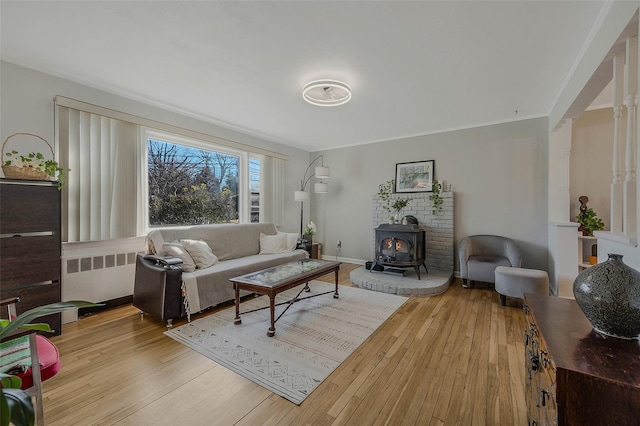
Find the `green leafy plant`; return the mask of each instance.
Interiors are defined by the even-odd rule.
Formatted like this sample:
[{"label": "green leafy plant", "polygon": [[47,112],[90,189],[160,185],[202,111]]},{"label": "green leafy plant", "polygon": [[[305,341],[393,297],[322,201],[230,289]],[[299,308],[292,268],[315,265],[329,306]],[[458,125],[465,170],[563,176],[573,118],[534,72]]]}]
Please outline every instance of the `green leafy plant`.
[{"label": "green leafy plant", "polygon": [[[19,377],[10,374],[0,373],[0,410],[3,414],[0,418],[0,426],[7,426],[12,423],[16,426],[29,425],[34,425],[35,417],[33,405],[30,395],[25,391],[20,389],[22,381]],[[0,319],[0,341],[20,328],[39,331],[52,332],[48,323],[29,323],[39,317],[61,312],[68,309],[100,306],[102,305],[84,301],[70,301],[50,304],[34,308],[24,312],[11,321],[7,319]]]},{"label": "green leafy plant", "polygon": [[588,236],[592,236],[594,231],[596,231],[604,229],[604,222],[600,219],[592,208],[587,208],[581,212],[576,217],[577,221],[580,225],[579,230],[583,232],[583,235]]},{"label": "green leafy plant", "polygon": [[389,180],[384,184],[380,185],[378,194],[379,198],[383,201],[383,208],[391,214],[390,217],[391,220],[391,216],[398,218],[401,212],[412,200],[412,198],[392,198],[393,190],[395,184],[395,180]]},{"label": "green leafy plant", "polygon": [[[27,392],[20,389],[22,381],[19,377],[3,373],[0,373],[0,411],[4,414],[0,418],[0,425],[7,426],[12,422],[15,426],[26,425],[33,426],[35,419],[35,415],[33,406],[30,395]],[[3,413],[9,413],[6,415]]]},{"label": "green leafy plant", "polygon": [[429,199],[432,203],[432,214],[436,215],[442,212],[444,200],[441,195],[442,187],[441,183],[438,181],[433,181],[432,186],[432,193],[429,197]]},{"label": "green leafy plant", "polygon": [[21,155],[17,150],[13,150],[4,154],[8,158],[4,163],[5,166],[13,166],[21,168],[31,168],[35,170],[43,172],[57,180],[58,184],[58,189],[61,189],[66,183],[65,173],[71,170],[62,168],[55,160],[45,158],[43,154],[39,152],[31,152],[26,155]]},{"label": "green leafy plant", "polygon": [[391,207],[396,211],[397,215],[409,204],[410,200],[411,199],[397,199],[392,205]]}]

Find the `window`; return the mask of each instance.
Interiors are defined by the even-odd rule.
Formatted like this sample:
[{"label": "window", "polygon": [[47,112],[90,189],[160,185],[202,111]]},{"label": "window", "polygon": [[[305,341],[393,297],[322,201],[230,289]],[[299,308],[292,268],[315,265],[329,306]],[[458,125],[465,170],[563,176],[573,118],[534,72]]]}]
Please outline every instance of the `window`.
[{"label": "window", "polygon": [[250,200],[250,220],[253,224],[259,222],[260,216],[260,167],[260,160],[252,156],[249,160],[249,178]]},{"label": "window", "polygon": [[62,215],[63,241],[70,243],[118,239],[145,235],[151,227],[226,222],[273,222],[278,226],[282,225],[284,194],[284,165],[288,156],[257,146],[253,146],[71,99],[57,96],[55,100],[56,130],[61,166],[72,169],[62,193],[63,201]]},{"label": "window", "polygon": [[239,154],[215,150],[210,147],[190,146],[188,140],[181,140],[182,144],[175,143],[176,138],[169,135],[156,135],[145,138],[147,146],[148,184],[148,223],[150,227],[159,226],[184,225],[239,222],[240,218],[239,202],[240,198],[239,174],[241,159]]}]

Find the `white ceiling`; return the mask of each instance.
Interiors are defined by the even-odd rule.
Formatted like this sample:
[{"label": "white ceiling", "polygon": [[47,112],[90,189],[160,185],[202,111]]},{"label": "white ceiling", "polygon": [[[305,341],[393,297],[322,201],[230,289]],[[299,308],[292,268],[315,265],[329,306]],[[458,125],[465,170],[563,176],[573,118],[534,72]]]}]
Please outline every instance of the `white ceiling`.
[{"label": "white ceiling", "polygon": [[[318,1],[281,2],[143,1],[84,2],[70,1],[4,1],[0,2],[1,28],[1,59],[133,98],[159,105],[258,136],[312,151],[548,115],[580,54],[603,5],[604,1],[432,1],[340,2]],[[300,89],[314,79],[341,79],[353,88],[353,99],[345,105],[329,109],[304,103]]]}]

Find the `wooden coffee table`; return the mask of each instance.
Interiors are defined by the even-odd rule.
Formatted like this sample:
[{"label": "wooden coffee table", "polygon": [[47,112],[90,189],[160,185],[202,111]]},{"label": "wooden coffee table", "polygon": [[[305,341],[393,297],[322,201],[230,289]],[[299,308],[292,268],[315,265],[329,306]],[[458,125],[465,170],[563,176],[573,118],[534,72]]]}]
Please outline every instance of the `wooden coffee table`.
[{"label": "wooden coffee table", "polygon": [[[338,287],[338,277],[340,262],[311,259],[306,259],[281,265],[230,279],[235,291],[235,309],[236,315],[233,323],[237,325],[241,323],[240,312],[240,289],[263,295],[267,295],[270,300],[269,308],[271,325],[267,332],[268,337],[273,337],[275,333],[275,324],[294,303],[305,299],[331,293],[335,299],[339,298]],[[310,292],[309,281],[332,272],[335,274],[335,291],[325,292],[305,297],[299,297],[303,291]],[[304,288],[292,299],[276,304],[275,295],[305,283]],[[275,307],[284,304],[288,304],[287,308],[275,319]],[[244,312],[248,313],[268,308],[265,307]]]}]

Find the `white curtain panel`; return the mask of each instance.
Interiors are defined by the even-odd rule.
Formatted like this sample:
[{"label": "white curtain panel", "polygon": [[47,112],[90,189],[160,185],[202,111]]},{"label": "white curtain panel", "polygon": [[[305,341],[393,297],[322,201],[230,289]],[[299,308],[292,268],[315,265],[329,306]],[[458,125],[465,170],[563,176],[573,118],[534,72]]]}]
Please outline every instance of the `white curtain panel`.
[{"label": "white curtain panel", "polygon": [[280,230],[283,226],[284,222],[284,206],[285,192],[284,188],[285,164],[285,160],[278,158],[271,158],[272,162],[271,173],[271,181],[268,183],[271,189],[271,201],[273,208],[273,222]]},{"label": "white curtain panel", "polygon": [[64,107],[59,107],[58,122],[61,163],[69,169],[68,184],[65,188],[63,208],[63,240],[70,242],[96,241],[137,236],[138,231],[139,187],[138,173],[141,152],[140,133],[138,126],[130,123]]},{"label": "white curtain panel", "polygon": [[261,222],[274,222],[273,214],[274,215],[273,197],[270,183],[272,175],[273,159],[270,157],[264,156],[260,156],[260,201],[259,199],[260,212],[259,217]]},{"label": "white curtain panel", "polygon": [[260,179],[261,183],[260,198],[260,222],[273,222],[279,230],[283,225],[284,198],[284,169],[285,161],[281,159],[268,156],[261,156]]}]

